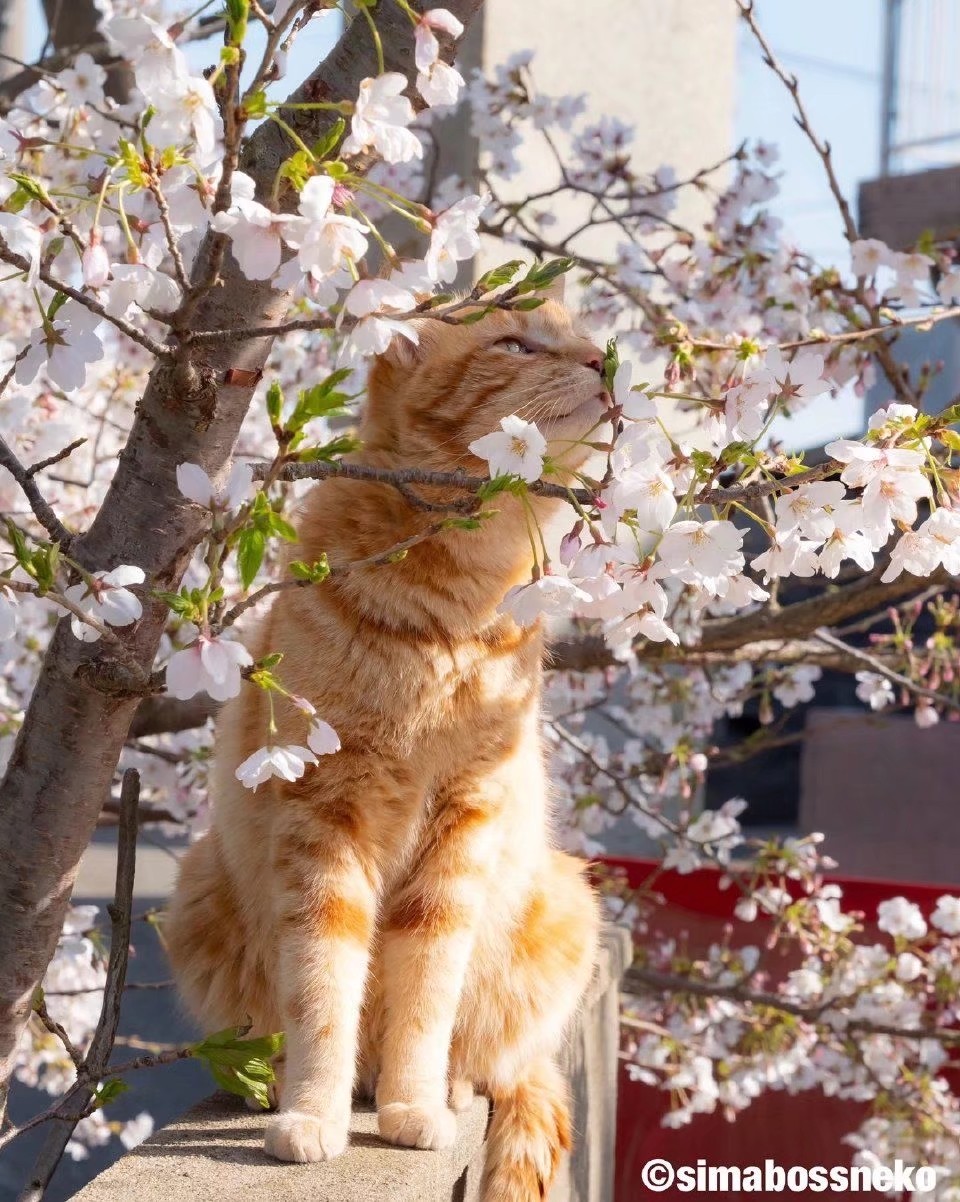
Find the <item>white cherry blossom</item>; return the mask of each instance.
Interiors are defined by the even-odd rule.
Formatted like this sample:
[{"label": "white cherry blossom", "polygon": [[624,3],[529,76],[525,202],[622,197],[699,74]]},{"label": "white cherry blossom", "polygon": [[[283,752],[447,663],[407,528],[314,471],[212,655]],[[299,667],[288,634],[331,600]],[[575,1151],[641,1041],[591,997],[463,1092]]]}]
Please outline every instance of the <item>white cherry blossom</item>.
[{"label": "white cherry blossom", "polygon": [[819,542],[827,538],[836,527],[831,510],[835,510],[846,497],[846,489],[840,481],[820,481],[803,485],[797,489],[783,494],[774,501],[778,532],[785,533],[796,527],[804,537]]},{"label": "white cherry blossom", "polygon": [[354,155],[373,148],[388,163],[404,162],[414,158],[422,158],[423,146],[417,134],[408,128],[414,119],[414,112],[409,100],[402,95],[408,83],[403,75],[395,72],[388,72],[375,78],[368,78],[362,81],[351,122],[351,135],[343,142],[343,154]]},{"label": "white cherry blossom", "polygon": [[[145,575],[143,569],[133,565],[123,565],[113,570],[93,573],[90,583],[85,582],[69,586],[64,591],[64,596],[82,609],[84,613],[102,624],[120,627],[126,626],[138,620],[142,614],[142,603],[136,595],[129,591],[129,586],[144,583]],[[97,641],[101,636],[95,628],[74,615],[71,619],[71,628],[75,636],[82,641],[89,642]]]},{"label": "white cherry blossom", "polygon": [[927,925],[918,906],[902,897],[895,897],[879,903],[877,925],[879,929],[892,935],[914,940],[921,938],[927,933]]},{"label": "white cherry blossom", "polygon": [[873,277],[881,267],[890,266],[893,258],[893,253],[885,243],[877,239],[861,239],[851,243],[850,247],[852,268],[855,275],[863,277]]},{"label": "white cherry blossom", "polygon": [[703,522],[689,520],[675,523],[665,532],[659,548],[660,560],[670,573],[689,584],[697,585],[716,596],[721,578],[737,574],[745,565],[742,550],[743,535],[731,522],[723,520],[710,520]]},{"label": "white cherry blossom", "polygon": [[440,30],[455,39],[460,37],[464,30],[463,23],[446,8],[433,8],[422,14],[415,28],[415,64],[419,72],[428,72],[438,61],[440,45],[434,30]]},{"label": "white cherry blossom", "polygon": [[895,698],[894,690],[890,680],[886,677],[870,671],[856,672],[855,678],[857,681],[856,696],[870,706],[871,710],[878,711],[885,708],[894,702]]},{"label": "white cherry blossom", "polygon": [[816,573],[818,565],[815,542],[803,539],[798,527],[794,527],[785,534],[775,532],[769,549],[753,559],[751,566],[755,571],[764,573],[764,583],[774,578],[788,576],[809,577]]},{"label": "white cherry blossom", "polygon": [[17,630],[17,605],[16,594],[0,587],[0,644],[12,638]]},{"label": "white cherry blossom", "polygon": [[949,935],[960,935],[960,897],[944,895],[937,899],[935,909],[930,918],[931,925],[937,929]]},{"label": "white cherry blossom", "polygon": [[466,81],[456,68],[438,59],[428,70],[419,72],[416,81],[417,91],[430,108],[441,108],[455,106],[458,102]]},{"label": "white cherry blossom", "polygon": [[337,733],[330,724],[316,717],[311,723],[307,738],[308,748],[317,755],[324,755],[333,754],[340,750],[341,742]]},{"label": "white cherry blossom", "polygon": [[543,470],[543,458],[547,448],[547,441],[534,423],[528,422],[514,414],[501,419],[499,431],[484,436],[470,443],[468,449],[479,458],[487,461],[492,476],[508,474],[517,475],[529,483],[539,480]]},{"label": "white cherry blossom", "polygon": [[26,283],[32,287],[37,283],[42,245],[42,234],[35,224],[19,214],[10,212],[0,212],[0,239],[12,253],[22,256],[29,261],[26,277]]},{"label": "white cherry blossom", "polygon": [[589,595],[566,577],[549,574],[527,584],[515,586],[509,590],[499,608],[499,612],[511,616],[519,626],[530,626],[543,616],[569,614],[579,604],[590,600]]},{"label": "white cherry blossom", "polygon": [[429,279],[441,283],[452,283],[456,277],[459,263],[472,258],[480,248],[478,226],[483,212],[488,203],[488,198],[482,195],[472,194],[460,199],[437,217],[425,259],[425,268]]},{"label": "white cherry blossom", "polygon": [[71,300],[63,305],[52,320],[47,320],[43,328],[36,333],[27,352],[17,365],[16,379],[19,384],[30,384],[42,367],[48,378],[66,392],[73,392],[85,384],[88,365],[103,358],[104,348],[98,333],[100,319],[78,302]]},{"label": "white cherry blossom", "polygon": [[253,481],[253,467],[249,462],[234,461],[226,481],[221,487],[217,487],[206,472],[199,465],[188,463],[178,465],[176,472],[177,484],[180,491],[186,498],[208,509],[236,511],[246,499]]},{"label": "white cherry blossom", "polygon": [[213,700],[226,701],[239,694],[242,683],[241,668],[253,665],[253,658],[241,643],[201,634],[192,645],[173,654],[168,661],[166,671],[167,694],[184,701],[205,691]]},{"label": "white cherry blossom", "polygon": [[308,764],[316,765],[318,761],[312,750],[299,746],[270,746],[259,749],[240,764],[235,771],[236,778],[247,788],[256,791],[259,785],[274,777],[291,782],[298,780],[303,776]]}]

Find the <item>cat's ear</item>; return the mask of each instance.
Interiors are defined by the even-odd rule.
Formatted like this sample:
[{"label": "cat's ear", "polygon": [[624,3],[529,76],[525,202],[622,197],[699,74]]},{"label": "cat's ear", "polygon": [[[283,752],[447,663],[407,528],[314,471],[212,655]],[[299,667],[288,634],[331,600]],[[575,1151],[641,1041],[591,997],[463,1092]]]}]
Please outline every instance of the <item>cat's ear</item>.
[{"label": "cat's ear", "polygon": [[538,289],[536,295],[544,297],[561,305],[565,305],[566,301],[566,273],[556,276],[544,289]]},{"label": "cat's ear", "polygon": [[380,359],[385,363],[398,368],[411,369],[420,362],[426,353],[426,346],[430,339],[431,319],[415,319],[403,323],[402,329],[395,332],[386,350],[381,354]]}]

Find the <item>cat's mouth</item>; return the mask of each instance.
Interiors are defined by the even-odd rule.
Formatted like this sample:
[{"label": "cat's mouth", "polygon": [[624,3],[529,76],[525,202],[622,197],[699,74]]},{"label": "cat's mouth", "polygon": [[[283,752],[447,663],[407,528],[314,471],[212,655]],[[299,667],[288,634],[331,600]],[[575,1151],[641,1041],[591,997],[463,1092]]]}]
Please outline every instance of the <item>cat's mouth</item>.
[{"label": "cat's mouth", "polygon": [[605,389],[583,401],[573,405],[565,411],[553,413],[542,420],[540,424],[548,428],[562,425],[565,426],[574,422],[579,423],[585,422],[589,425],[595,424],[602,420],[603,416],[610,406],[610,395]]}]

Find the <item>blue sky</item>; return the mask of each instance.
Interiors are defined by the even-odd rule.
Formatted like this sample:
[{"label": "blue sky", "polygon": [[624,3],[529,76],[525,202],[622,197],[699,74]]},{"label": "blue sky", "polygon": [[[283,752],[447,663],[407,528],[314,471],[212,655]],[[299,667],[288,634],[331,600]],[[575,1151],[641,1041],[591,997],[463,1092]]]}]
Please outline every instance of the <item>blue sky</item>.
[{"label": "blue sky", "polygon": [[[756,0],[758,22],[777,57],[799,79],[800,91],[814,129],[831,144],[838,180],[856,215],[857,184],[879,173],[882,49],[884,0]],[[741,22],[738,31],[738,93],[735,118],[736,138],[760,138],[780,146],[781,192],[772,207],[784,223],[785,236],[820,262],[848,268],[849,257],[837,207],[827,184],[822,163],[794,121],[792,99],[783,84],[763,62],[750,30]],[[836,398],[826,397],[812,403],[795,420],[775,422],[773,433],[792,447],[819,446],[831,438],[858,433],[864,423],[864,402],[848,391]]]},{"label": "blue sky", "polygon": [[[857,183],[879,173],[882,40],[884,0],[758,0],[756,8],[760,25],[783,65],[799,77],[801,92],[815,129],[832,144],[839,181],[855,209]],[[792,118],[792,101],[784,86],[763,63],[750,31],[741,23],[738,32],[738,97],[735,121],[736,137],[759,137],[779,144],[784,175],[776,209],[799,246],[822,261],[846,264],[848,260],[838,214],[825,181],[822,165]]]}]

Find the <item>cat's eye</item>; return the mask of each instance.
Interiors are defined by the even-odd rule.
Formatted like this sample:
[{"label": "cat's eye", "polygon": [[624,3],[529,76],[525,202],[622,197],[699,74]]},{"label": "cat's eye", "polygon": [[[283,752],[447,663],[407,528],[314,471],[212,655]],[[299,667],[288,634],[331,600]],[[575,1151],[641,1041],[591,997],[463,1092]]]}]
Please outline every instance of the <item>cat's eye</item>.
[{"label": "cat's eye", "polygon": [[515,354],[530,354],[534,353],[532,349],[522,341],[516,338],[505,338],[498,341],[496,345],[502,349]]}]

